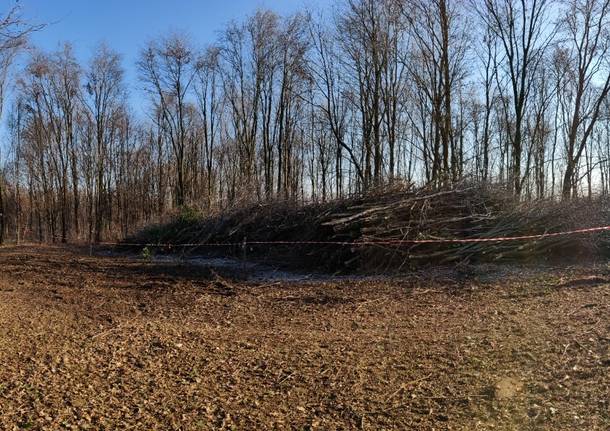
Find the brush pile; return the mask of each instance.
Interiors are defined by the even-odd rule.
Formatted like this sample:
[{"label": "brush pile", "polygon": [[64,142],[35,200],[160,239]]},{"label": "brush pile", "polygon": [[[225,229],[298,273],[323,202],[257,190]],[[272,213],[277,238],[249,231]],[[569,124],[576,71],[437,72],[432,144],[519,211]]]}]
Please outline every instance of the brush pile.
[{"label": "brush pile", "polygon": [[610,204],[604,199],[587,200],[519,202],[500,189],[463,184],[450,189],[438,190],[398,187],[368,193],[362,196],[328,203],[299,206],[278,202],[241,208],[219,216],[195,220],[180,218],[169,224],[148,229],[129,241],[159,244],[203,244],[187,248],[190,253],[240,256],[246,254],[248,258],[278,260],[289,264],[335,272],[358,271],[377,271],[390,272],[427,264],[451,264],[480,261],[543,261],[553,259],[593,258],[602,256],[610,251],[610,236],[605,233],[555,237],[533,240],[469,243],[385,244],[365,245],[311,244],[268,244],[241,246],[208,246],[204,244],[259,242],[302,242],[321,241],[354,243],[363,242],[391,242],[427,239],[462,239],[525,236],[610,225]]}]

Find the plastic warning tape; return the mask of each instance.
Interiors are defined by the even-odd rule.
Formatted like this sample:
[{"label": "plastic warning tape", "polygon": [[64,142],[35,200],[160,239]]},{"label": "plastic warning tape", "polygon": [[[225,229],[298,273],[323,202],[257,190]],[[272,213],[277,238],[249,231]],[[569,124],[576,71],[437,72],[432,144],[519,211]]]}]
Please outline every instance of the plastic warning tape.
[{"label": "plastic warning tape", "polygon": [[482,243],[516,241],[540,240],[550,238],[564,236],[610,231],[610,226],[597,227],[560,232],[518,236],[483,238],[449,239],[441,238],[433,239],[378,240],[352,241],[255,241],[204,243],[183,243],[177,244],[165,243],[152,243],[104,242],[98,244],[104,246],[145,247],[166,248],[183,248],[206,247],[240,247],[260,245],[272,246],[307,245],[327,245],[357,247],[362,246],[401,245],[432,244],[447,244]]}]

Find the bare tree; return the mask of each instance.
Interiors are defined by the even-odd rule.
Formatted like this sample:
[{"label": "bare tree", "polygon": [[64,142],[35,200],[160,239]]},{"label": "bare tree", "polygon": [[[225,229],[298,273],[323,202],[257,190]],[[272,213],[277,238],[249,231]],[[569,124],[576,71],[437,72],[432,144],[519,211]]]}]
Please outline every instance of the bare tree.
[{"label": "bare tree", "polygon": [[107,168],[106,164],[109,157],[108,148],[110,138],[109,133],[113,126],[112,122],[124,102],[123,72],[120,55],[113,51],[102,43],[96,50],[90,63],[86,75],[84,104],[86,108],[86,114],[94,132],[95,148],[95,156],[94,160],[95,170],[95,225],[93,231],[95,241],[101,241],[104,217],[108,214],[108,192],[106,188],[104,177]]},{"label": "bare tree", "polygon": [[[4,107],[7,77],[17,55],[23,48],[26,44],[28,35],[33,32],[42,29],[43,25],[33,25],[27,22],[23,19],[19,5],[15,5],[7,13],[0,17],[0,120],[2,117]],[[4,240],[5,225],[4,192],[4,183],[3,174],[0,170],[0,245]]]},{"label": "bare tree", "polygon": [[487,28],[491,29],[494,36],[498,39],[502,53],[497,69],[506,75],[507,85],[505,96],[509,95],[511,100],[510,107],[506,121],[511,123],[508,135],[512,151],[512,183],[515,194],[520,195],[522,187],[522,169],[524,122],[524,118],[527,111],[535,72],[541,64],[548,46],[553,39],[555,31],[550,24],[550,7],[552,2],[548,0],[484,0],[484,6],[478,9],[479,15]]},{"label": "bare tree", "polygon": [[570,92],[566,149],[566,164],[562,192],[564,199],[576,194],[576,171],[581,157],[586,149],[600,115],[603,104],[607,99],[610,88],[610,64],[608,58],[610,46],[610,0],[571,0],[566,3],[568,7],[562,20],[567,37],[566,45],[570,56],[570,61],[563,64],[571,69],[571,74],[576,78],[568,88]]},{"label": "bare tree", "polygon": [[141,54],[138,64],[141,79],[147,86],[147,91],[152,95],[155,108],[159,113],[160,126],[170,141],[176,163],[175,203],[179,207],[186,204],[185,152],[187,144],[186,139],[186,108],[191,91],[193,82],[201,65],[197,60],[197,56],[187,37],[179,35],[172,35],[168,37],[150,42]]},{"label": "bare tree", "polygon": [[221,117],[223,108],[219,82],[219,61],[220,51],[218,47],[213,46],[208,48],[204,55],[200,60],[201,64],[198,68],[197,81],[195,88],[198,102],[199,112],[202,117],[204,138],[205,160],[205,164],[207,188],[207,203],[209,209],[212,205],[214,189],[214,177],[213,172],[216,144],[218,139]]}]

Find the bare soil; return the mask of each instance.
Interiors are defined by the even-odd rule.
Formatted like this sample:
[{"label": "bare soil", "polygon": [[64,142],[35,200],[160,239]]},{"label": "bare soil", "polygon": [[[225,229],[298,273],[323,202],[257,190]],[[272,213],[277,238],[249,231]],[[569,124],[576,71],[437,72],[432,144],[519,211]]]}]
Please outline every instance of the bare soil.
[{"label": "bare soil", "polygon": [[65,248],[22,247],[0,249],[0,429],[190,430],[223,429],[367,430],[398,429],[439,430],[610,430],[610,267],[602,265],[561,268],[515,268],[479,267],[460,272],[419,272],[403,279],[290,282],[243,282],[243,274],[217,273],[208,268],[177,263],[148,262],[126,257],[94,257]]}]

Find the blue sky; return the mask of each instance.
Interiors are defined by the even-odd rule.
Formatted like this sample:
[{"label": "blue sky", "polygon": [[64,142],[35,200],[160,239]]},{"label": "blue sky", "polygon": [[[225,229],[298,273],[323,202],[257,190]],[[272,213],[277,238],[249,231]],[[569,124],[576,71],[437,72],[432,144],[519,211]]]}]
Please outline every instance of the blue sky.
[{"label": "blue sky", "polygon": [[[318,7],[331,4],[332,0],[124,0],[21,0],[24,17],[37,23],[46,23],[47,27],[32,37],[33,44],[45,50],[55,50],[65,41],[71,42],[80,61],[85,64],[98,43],[103,41],[123,55],[126,78],[132,97],[132,102],[136,104],[144,103],[137,93],[137,75],[134,64],[141,49],[148,40],[171,31],[187,32],[198,46],[203,47],[216,40],[219,31],[231,20],[239,21],[250,15],[258,8],[269,8],[281,14],[289,14],[306,7]],[[0,0],[1,10],[6,10],[15,0]],[[144,106],[133,106],[137,110],[141,110]]]}]

